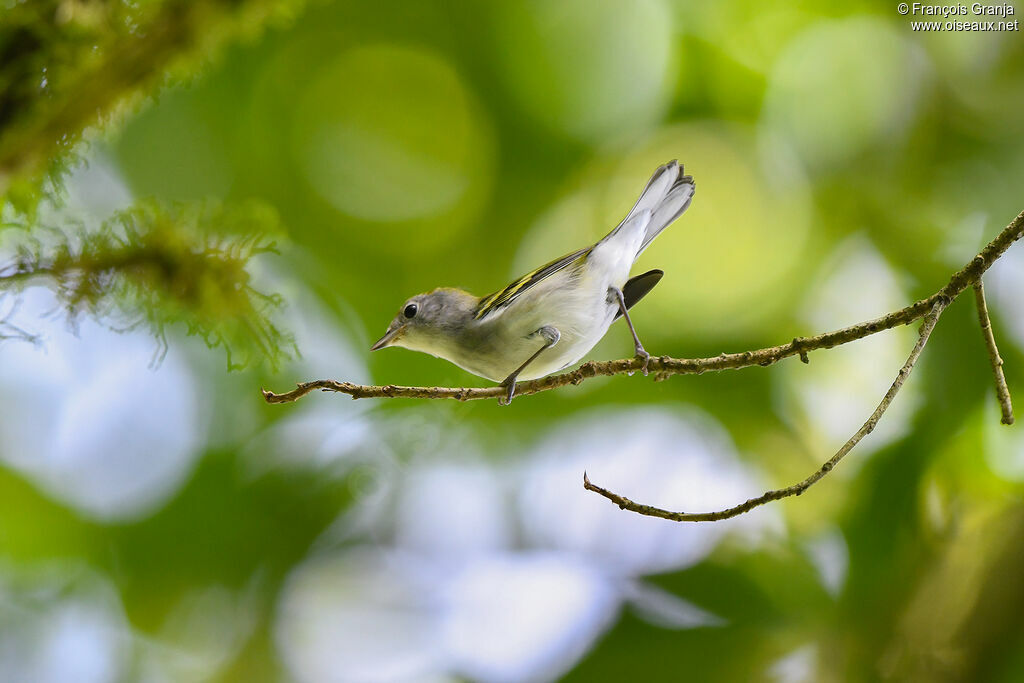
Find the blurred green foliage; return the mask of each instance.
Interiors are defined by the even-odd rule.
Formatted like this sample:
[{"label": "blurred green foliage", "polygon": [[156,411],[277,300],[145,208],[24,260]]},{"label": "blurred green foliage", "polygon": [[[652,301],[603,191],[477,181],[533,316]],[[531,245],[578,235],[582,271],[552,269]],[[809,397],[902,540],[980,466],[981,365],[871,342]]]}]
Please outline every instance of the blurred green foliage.
[{"label": "blurred green foliage", "polygon": [[[479,381],[440,360],[401,351],[362,355],[407,296],[442,284],[489,292],[531,267],[601,236],[625,213],[653,167],[677,156],[698,182],[694,206],[636,265],[665,268],[666,279],[635,311],[634,320],[650,352],[693,357],[766,346],[889,311],[889,301],[857,300],[868,310],[842,308],[882,280],[897,303],[929,295],[1023,207],[1024,49],[1019,34],[917,34],[892,3],[640,2],[475,2],[329,3],[214,2],[47,2],[9,2],[0,18],[0,182],[9,211],[30,215],[63,175],[80,149],[113,161],[139,205],[112,217],[105,230],[50,245],[33,218],[31,232],[41,243],[21,265],[46,270],[93,253],[159,255],[112,281],[77,273],[59,283],[73,306],[114,288],[115,319],[145,319],[162,332],[181,321],[212,343],[274,359],[291,344],[269,301],[252,289],[250,255],[266,245],[267,213],[237,207],[269,205],[285,227],[271,285],[294,312],[308,293],[317,315],[356,351],[359,364],[346,360],[256,368],[242,376],[204,371],[210,444],[174,499],[141,519],[101,524],[41,490],[15,469],[0,468],[0,556],[16,568],[72,558],[113,577],[133,628],[157,634],[183,595],[211,585],[255,592],[259,625],[218,674],[225,680],[274,680],[285,675],[273,650],[273,609],[282,580],[340,513],[362,502],[358,476],[309,463],[252,472],[252,445],[294,413],[292,406],[260,406],[258,389],[329,376],[365,363],[377,383],[464,385]],[[802,497],[778,505],[790,533],[750,551],[733,542],[694,567],[654,578],[657,584],[726,619],[725,627],[678,631],[654,627],[627,612],[568,676],[569,680],[764,680],[780,658],[808,645],[817,656],[809,680],[1020,680],[1024,675],[1024,596],[1015,573],[1024,554],[1022,440],[998,426],[989,370],[972,303],[965,297],[945,313],[906,392],[906,415],[891,436],[851,455],[837,472]],[[389,402],[371,408],[384,420],[457,425],[485,445],[490,461],[513,461],[559,421],[590,405],[692,403],[716,417],[770,485],[790,483],[810,472],[837,444],[792,395],[814,382],[880,397],[898,367],[862,359],[842,366],[838,350],[812,353],[811,364],[649,382],[618,377],[516,401],[509,410],[487,403],[429,405]],[[824,589],[807,546],[837,528],[850,555],[846,583],[836,595]],[[1024,304],[992,307],[1011,390],[1024,385],[1024,341],[1008,332]],[[845,296],[814,298],[861,243],[879,268],[845,281]],[[615,326],[590,357],[622,357],[631,349],[625,332]],[[904,329],[890,337],[899,358],[914,333]],[[309,396],[304,402],[339,403],[337,396]],[[839,416],[859,424],[867,413]]]}]

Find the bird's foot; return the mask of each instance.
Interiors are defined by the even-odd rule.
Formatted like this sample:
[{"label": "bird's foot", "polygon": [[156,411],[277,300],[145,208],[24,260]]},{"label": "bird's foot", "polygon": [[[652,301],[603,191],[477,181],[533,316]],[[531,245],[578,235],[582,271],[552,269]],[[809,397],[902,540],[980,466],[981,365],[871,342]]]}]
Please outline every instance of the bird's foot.
[{"label": "bird's foot", "polygon": [[648,368],[651,356],[642,346],[637,346],[635,350],[635,358],[642,360],[641,371],[644,376],[648,376]]},{"label": "bird's foot", "polygon": [[498,402],[500,406],[506,406],[510,404],[515,394],[516,386],[516,381],[514,376],[505,380],[501,385],[507,389],[505,396],[499,397]]}]

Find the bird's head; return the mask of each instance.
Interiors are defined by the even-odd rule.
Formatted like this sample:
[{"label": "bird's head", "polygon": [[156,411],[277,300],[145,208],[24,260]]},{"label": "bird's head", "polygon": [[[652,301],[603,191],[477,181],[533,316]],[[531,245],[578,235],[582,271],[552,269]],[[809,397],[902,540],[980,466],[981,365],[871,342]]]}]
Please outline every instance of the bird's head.
[{"label": "bird's head", "polygon": [[478,301],[477,297],[459,289],[442,288],[411,297],[404,303],[388,327],[387,332],[371,347],[373,351],[392,346],[441,355],[447,344],[463,330],[466,323],[471,320]]}]

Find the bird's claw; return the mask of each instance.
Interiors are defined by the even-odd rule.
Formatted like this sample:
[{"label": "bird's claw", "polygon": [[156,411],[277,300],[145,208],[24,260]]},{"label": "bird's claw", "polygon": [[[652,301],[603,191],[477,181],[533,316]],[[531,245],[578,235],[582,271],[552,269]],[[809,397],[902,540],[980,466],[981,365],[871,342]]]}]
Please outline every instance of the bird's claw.
[{"label": "bird's claw", "polygon": [[506,395],[498,398],[498,404],[502,406],[506,406],[510,404],[515,394],[516,386],[516,380],[508,381],[502,384],[507,390]]},{"label": "bird's claw", "polygon": [[649,366],[651,356],[644,348],[640,347],[636,349],[635,357],[642,360],[641,371],[644,376],[648,376]]}]

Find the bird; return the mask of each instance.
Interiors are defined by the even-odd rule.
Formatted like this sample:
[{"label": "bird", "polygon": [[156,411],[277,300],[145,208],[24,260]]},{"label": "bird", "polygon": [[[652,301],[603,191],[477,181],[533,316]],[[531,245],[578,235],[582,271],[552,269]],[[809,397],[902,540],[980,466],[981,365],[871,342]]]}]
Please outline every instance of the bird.
[{"label": "bird", "polygon": [[613,322],[623,316],[632,336],[636,358],[642,359],[641,369],[646,375],[650,356],[641,343],[628,311],[662,279],[663,270],[654,269],[630,278],[631,266],[652,241],[689,207],[695,190],[694,180],[675,159],[657,168],[627,216],[601,240],[543,265],[488,296],[479,297],[459,288],[443,287],[407,298],[371,352],[393,346],[426,353],[446,360],[477,376],[499,383],[507,390],[498,401],[507,406],[515,395],[517,382],[541,378],[577,363],[601,340]]}]

